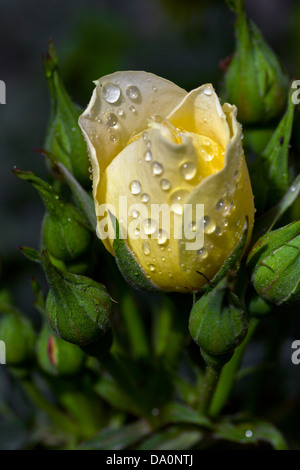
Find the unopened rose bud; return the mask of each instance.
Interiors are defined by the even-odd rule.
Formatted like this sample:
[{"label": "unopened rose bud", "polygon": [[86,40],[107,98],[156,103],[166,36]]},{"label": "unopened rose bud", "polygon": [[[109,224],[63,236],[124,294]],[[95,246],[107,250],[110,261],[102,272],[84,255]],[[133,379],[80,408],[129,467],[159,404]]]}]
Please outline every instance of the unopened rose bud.
[{"label": "unopened rose bud", "polygon": [[259,239],[250,252],[247,262],[251,275],[251,279],[254,287],[258,294],[264,299],[274,304],[281,305],[281,304],[298,303],[300,299],[300,220],[279,229],[270,232]]},{"label": "unopened rose bud", "polygon": [[191,336],[201,349],[204,354],[205,360],[214,366],[218,363],[226,362],[231,356],[235,348],[242,342],[246,335],[248,327],[247,317],[241,302],[235,294],[227,289],[223,281],[213,289],[204,294],[194,305],[191,311],[189,325]]},{"label": "unopened rose bud", "polygon": [[51,255],[55,258],[66,262],[70,262],[76,259],[86,252],[89,248],[92,236],[88,227],[88,223],[82,212],[77,207],[63,199],[58,192],[54,190],[53,186],[42,180],[30,172],[21,171],[16,168],[14,171],[17,176],[31,183],[38,191],[46,207],[46,211],[43,222],[42,233],[42,239],[44,246]]},{"label": "unopened rose bud", "polygon": [[36,353],[38,362],[42,370],[51,375],[56,376],[71,376],[79,373],[83,366],[86,357],[82,350],[77,346],[63,340],[54,334],[51,330],[47,322],[46,321],[38,337]]},{"label": "unopened rose bud", "polygon": [[267,44],[256,26],[247,17],[244,8],[244,0],[234,0],[228,2],[237,15],[236,24],[236,48],[235,53],[225,73],[222,96],[223,99],[235,104],[238,109],[238,118],[244,124],[248,124],[265,123],[281,115],[285,108],[287,100],[289,81],[288,77],[277,57]]},{"label": "unopened rose bud", "polygon": [[49,291],[46,303],[46,311],[50,325],[54,332],[61,338],[71,343],[84,347],[89,346],[95,343],[106,348],[110,347],[105,338],[112,335],[110,329],[112,309],[112,301],[105,287],[101,284],[85,276],[75,274],[56,268],[51,262],[47,253],[42,251],[41,259],[49,287]]},{"label": "unopened rose bud", "polygon": [[[93,194],[98,222],[97,233],[109,251],[114,255],[121,270],[130,283],[151,290],[155,289],[188,293],[198,290],[220,270],[240,239],[246,217],[248,221],[247,245],[251,237],[254,217],[253,195],[243,151],[241,126],[236,119],[236,107],[226,104],[222,107],[212,85],[206,84],[188,93],[174,84],[152,74],[143,72],[118,72],[99,79],[88,107],[80,118],[79,122],[88,145],[93,171]],[[116,244],[116,226],[112,223],[117,220],[121,242]],[[128,213],[120,205],[127,203]]]}]

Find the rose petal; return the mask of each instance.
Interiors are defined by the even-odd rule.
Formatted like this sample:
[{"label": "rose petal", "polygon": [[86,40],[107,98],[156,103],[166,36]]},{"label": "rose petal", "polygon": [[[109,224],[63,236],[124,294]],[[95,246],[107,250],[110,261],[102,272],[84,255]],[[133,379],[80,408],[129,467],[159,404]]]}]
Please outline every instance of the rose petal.
[{"label": "rose petal", "polygon": [[223,109],[226,114],[229,127],[232,131],[233,135],[226,148],[224,168],[219,172],[207,177],[191,194],[185,203],[194,205],[199,204],[204,204],[204,216],[207,222],[204,228],[204,247],[199,250],[187,250],[185,239],[178,245],[180,253],[180,263],[189,266],[190,270],[187,281],[195,288],[207,283],[207,278],[211,279],[226,260],[237,243],[244,225],[246,216],[248,220],[249,228],[248,244],[254,221],[254,203],[249,176],[241,144],[241,127],[236,120],[236,107],[225,104]]},{"label": "rose petal", "polygon": [[[167,125],[162,124],[157,127],[150,127],[147,131],[147,139],[144,138],[145,134],[128,145],[113,161],[107,168],[100,182],[96,196],[96,200],[100,205],[106,203],[115,208],[115,213],[124,232],[124,225],[131,227],[130,237],[127,241],[129,247],[134,253],[145,272],[151,278],[152,282],[165,290],[170,290],[170,283],[183,289],[182,282],[182,275],[179,263],[178,241],[181,231],[181,215],[179,214],[181,205],[194,188],[195,183],[191,180],[184,179],[180,170],[182,162],[187,161],[197,166],[198,154],[190,139],[185,139],[181,142],[177,141],[178,136],[174,135]],[[128,217],[128,222],[121,220],[126,218],[119,211],[119,195],[127,196],[127,207],[135,205],[132,209],[139,211],[139,217]],[[151,223],[153,224],[155,238],[147,237],[143,239],[138,235],[135,241],[132,236],[134,223],[141,233],[151,232]],[[113,253],[113,241],[107,238],[104,242],[106,247]],[[98,226],[98,233],[103,239],[103,227],[100,222]],[[143,204],[143,195],[148,195],[149,201]],[[163,215],[154,211],[160,209],[164,210]],[[170,207],[174,204],[175,211],[170,211]],[[136,183],[136,187],[131,187],[131,183]],[[148,218],[152,221],[147,225]],[[112,227],[109,233],[113,233]]]},{"label": "rose petal", "polygon": [[85,137],[88,147],[93,170],[93,189],[95,194],[100,178],[109,164],[127,144],[130,138],[147,127],[147,121],[153,113],[160,114],[165,116],[180,102],[187,92],[171,82],[150,73],[135,71],[119,72],[103,77],[95,82],[96,86],[89,104],[87,108],[79,119],[79,124]]},{"label": "rose petal", "polygon": [[225,147],[230,137],[230,130],[227,123],[226,116],[220,104],[219,99],[211,84],[205,84],[187,94],[175,109],[174,108],[168,116],[169,121],[176,127],[184,129],[186,131],[207,136],[223,147]]}]

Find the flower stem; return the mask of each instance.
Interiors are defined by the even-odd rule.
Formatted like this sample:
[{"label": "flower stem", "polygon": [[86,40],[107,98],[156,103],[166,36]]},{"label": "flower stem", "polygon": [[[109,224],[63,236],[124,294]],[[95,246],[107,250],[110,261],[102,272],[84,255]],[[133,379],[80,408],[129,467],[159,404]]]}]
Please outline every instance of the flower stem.
[{"label": "flower stem", "polygon": [[248,331],[247,335],[245,339],[240,346],[237,347],[231,359],[224,367],[220,376],[220,379],[217,385],[215,393],[211,402],[209,412],[210,416],[217,416],[221,412],[227,401],[234,386],[237,374],[240,368],[244,354],[249,343],[256,329],[259,322],[259,317],[250,317]]},{"label": "flower stem", "polygon": [[206,369],[206,373],[202,385],[199,396],[199,412],[202,414],[208,414],[209,408],[215,392],[220,376],[221,369],[208,365]]}]

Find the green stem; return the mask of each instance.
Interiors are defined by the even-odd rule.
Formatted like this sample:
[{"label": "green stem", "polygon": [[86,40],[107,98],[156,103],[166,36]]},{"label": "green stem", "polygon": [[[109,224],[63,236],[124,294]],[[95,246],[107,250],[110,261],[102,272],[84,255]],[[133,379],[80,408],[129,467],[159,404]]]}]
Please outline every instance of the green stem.
[{"label": "green stem", "polygon": [[237,347],[230,361],[226,364],[222,370],[218,384],[214,395],[212,400],[209,412],[210,416],[218,416],[227,402],[231,392],[235,383],[236,377],[239,370],[247,347],[256,329],[259,322],[259,317],[251,317],[249,322],[249,326],[247,335],[245,339],[241,345]]},{"label": "green stem", "polygon": [[199,399],[199,412],[202,414],[208,414],[209,408],[215,392],[220,376],[221,369],[213,367],[208,365],[206,369],[206,373],[200,390]]}]

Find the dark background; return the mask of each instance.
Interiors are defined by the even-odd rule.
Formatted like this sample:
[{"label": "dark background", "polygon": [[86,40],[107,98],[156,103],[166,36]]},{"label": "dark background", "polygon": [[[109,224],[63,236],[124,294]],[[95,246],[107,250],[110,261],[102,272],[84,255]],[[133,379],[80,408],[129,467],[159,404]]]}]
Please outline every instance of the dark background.
[{"label": "dark background", "polygon": [[[88,103],[94,86],[92,81],[106,74],[121,70],[145,70],[164,77],[189,90],[210,81],[218,91],[221,79],[220,62],[234,51],[233,15],[225,4],[225,0],[113,0],[0,0],[0,79],[6,83],[6,104],[0,106],[0,288],[8,287],[12,294],[15,304],[27,314],[35,316],[30,280],[32,274],[41,277],[40,269],[24,258],[18,250],[19,245],[27,245],[38,248],[40,229],[44,208],[35,190],[14,176],[11,170],[15,165],[24,170],[32,170],[41,177],[46,175],[45,160],[31,149],[43,147],[49,114],[49,97],[42,67],[42,53],[46,50],[49,37],[53,39],[59,59],[61,75],[72,98],[84,108]],[[290,76],[300,80],[300,4],[295,0],[247,0],[246,4],[249,14],[259,27],[269,43],[281,58]],[[290,365],[290,343],[283,347],[283,362],[295,371],[291,376],[290,391],[296,386],[295,366]],[[258,358],[261,350],[254,344],[248,352]],[[7,444],[12,443],[7,429]],[[2,370],[0,377],[0,390],[3,384]]]}]

